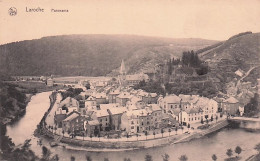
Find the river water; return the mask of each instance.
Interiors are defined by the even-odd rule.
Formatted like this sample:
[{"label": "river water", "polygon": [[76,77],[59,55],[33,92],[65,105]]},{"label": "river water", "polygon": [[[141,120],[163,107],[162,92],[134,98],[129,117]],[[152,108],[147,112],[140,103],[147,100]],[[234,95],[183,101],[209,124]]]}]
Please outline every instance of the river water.
[{"label": "river water", "polygon": [[[226,157],[226,150],[229,148],[235,149],[235,147],[239,145],[243,150],[240,155],[243,161],[244,160],[257,152],[253,149],[256,144],[260,142],[260,134],[255,132],[250,132],[243,129],[225,128],[219,132],[215,133],[203,138],[184,143],[169,145],[165,146],[146,149],[126,151],[108,152],[91,152],[84,150],[72,150],[66,149],[60,146],[53,148],[49,147],[49,140],[45,138],[43,140],[43,144],[50,149],[53,154],[58,154],[61,161],[62,160],[70,160],[70,157],[73,156],[78,160],[86,160],[85,157],[86,155],[90,156],[95,161],[101,161],[107,158],[111,161],[122,161],[126,158],[129,158],[133,161],[143,161],[146,154],[150,154],[154,161],[161,161],[162,159],[161,155],[165,153],[169,154],[171,161],[176,161],[183,154],[187,155],[188,160],[195,161],[207,161],[212,160],[211,158],[212,154],[216,154],[219,160],[224,160]],[[41,156],[41,146],[37,145],[38,138],[34,137],[33,133],[37,125],[40,121],[43,115],[48,109],[50,104],[49,100],[49,96],[52,92],[44,92],[33,96],[29,104],[28,104],[25,116],[15,124],[11,126],[7,126],[7,133],[12,139],[16,145],[23,143],[27,139],[31,139],[31,148],[37,155]],[[74,148],[79,148],[77,147],[71,147]]]}]

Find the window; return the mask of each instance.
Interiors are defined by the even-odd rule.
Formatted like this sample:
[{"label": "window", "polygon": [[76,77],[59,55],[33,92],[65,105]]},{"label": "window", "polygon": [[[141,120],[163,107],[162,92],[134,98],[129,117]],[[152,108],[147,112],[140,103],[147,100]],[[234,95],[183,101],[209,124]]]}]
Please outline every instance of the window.
[{"label": "window", "polygon": [[106,120],[107,122],[107,117]]},{"label": "window", "polygon": [[131,126],[131,129],[134,129],[134,126]]},{"label": "window", "polygon": [[171,110],[173,107],[173,105],[171,105]]},{"label": "window", "polygon": [[102,122],[102,119],[100,119],[100,122]]},{"label": "window", "polygon": [[131,121],[131,124],[134,124],[134,121]]}]

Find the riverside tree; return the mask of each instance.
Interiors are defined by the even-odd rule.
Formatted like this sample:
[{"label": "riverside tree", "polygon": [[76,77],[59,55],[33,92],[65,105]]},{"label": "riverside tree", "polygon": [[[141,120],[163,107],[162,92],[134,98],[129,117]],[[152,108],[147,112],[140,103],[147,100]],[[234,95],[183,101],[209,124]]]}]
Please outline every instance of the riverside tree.
[{"label": "riverside tree", "polygon": [[230,157],[234,154],[233,153],[232,149],[227,149],[226,155],[229,157]]},{"label": "riverside tree", "polygon": [[152,156],[148,154],[146,154],[145,157],[145,161],[153,161]]},{"label": "riverside tree", "polygon": [[169,157],[170,158],[168,154],[166,152],[163,156],[162,154],[163,161],[169,161]]},{"label": "riverside tree", "polygon": [[92,160],[91,156],[86,155],[86,160],[88,161],[92,161]]},{"label": "riverside tree", "polygon": [[239,155],[242,151],[241,147],[239,146],[238,145],[235,149],[235,153],[239,154],[238,155],[239,157]]},{"label": "riverside tree", "polygon": [[180,155],[182,156],[178,159],[181,161],[187,161],[188,159],[189,158],[185,155]]},{"label": "riverside tree", "polygon": [[212,160],[215,161],[217,160],[217,157],[214,153],[212,156]]}]

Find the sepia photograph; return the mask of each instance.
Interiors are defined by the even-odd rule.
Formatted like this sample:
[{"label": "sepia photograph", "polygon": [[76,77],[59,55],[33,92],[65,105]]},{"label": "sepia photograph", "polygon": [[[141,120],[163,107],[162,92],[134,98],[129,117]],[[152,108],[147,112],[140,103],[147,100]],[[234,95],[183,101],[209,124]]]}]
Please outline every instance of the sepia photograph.
[{"label": "sepia photograph", "polygon": [[260,161],[260,0],[95,0],[0,0],[0,161],[7,161]]}]

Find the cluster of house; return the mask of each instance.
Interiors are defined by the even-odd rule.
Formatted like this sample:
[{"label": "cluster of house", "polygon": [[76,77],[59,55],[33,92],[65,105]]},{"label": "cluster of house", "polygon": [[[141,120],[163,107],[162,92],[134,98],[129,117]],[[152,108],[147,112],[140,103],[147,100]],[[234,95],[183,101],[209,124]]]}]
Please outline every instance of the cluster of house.
[{"label": "cluster of house", "polygon": [[219,104],[219,108],[224,112],[231,115],[241,115],[241,117],[244,113],[244,106],[250,102],[250,99],[254,97],[254,93],[257,93],[257,87],[252,86],[252,83],[250,82],[245,82],[237,83],[237,81],[235,78],[234,80],[228,83],[226,88],[227,92],[227,94],[226,94],[219,92],[219,93],[218,97],[214,98],[218,103]]},{"label": "cluster of house", "polygon": [[[84,81],[80,81],[79,85],[81,85],[84,90],[77,98],[68,97],[61,101],[55,113],[54,119],[56,124],[60,128],[65,132],[79,134],[77,135],[83,134],[89,136],[105,135],[109,133],[118,132],[137,133],[180,124],[185,125],[191,124],[215,118],[219,115],[219,112],[224,112],[228,114],[243,114],[244,109],[240,102],[231,94],[235,91],[231,88],[228,90],[228,94],[223,97],[218,97],[211,99],[195,95],[173,95],[159,96],[155,93],[149,93],[142,90],[136,90],[131,87],[143,80],[148,81],[147,75],[142,74],[126,75],[126,70],[123,60],[122,62],[117,84],[110,83],[106,81],[94,81],[90,82]],[[250,94],[248,89],[250,85],[241,83],[239,90],[245,93]],[[85,89],[86,83],[90,83],[90,89]],[[230,87],[234,86],[232,83]]]},{"label": "cluster of house", "polygon": [[55,123],[66,132],[73,132],[78,134],[84,132],[84,134],[88,136],[93,135],[97,136],[98,134],[104,135],[111,132],[115,132],[124,131],[128,133],[136,133],[153,130],[157,128],[165,128],[163,127],[182,124],[185,125],[194,123],[214,117],[215,118],[219,109],[219,103],[213,99],[197,96],[199,95],[173,95],[159,96],[155,93],[149,93],[142,90],[135,90],[130,87],[123,87],[114,88],[110,86],[106,86],[103,90],[99,89],[98,92],[91,89],[85,91],[80,94],[82,100],[77,100],[74,98],[68,97],[59,103],[59,107],[55,113]]},{"label": "cluster of house", "polygon": [[100,133],[100,132],[117,131],[121,130],[134,133],[138,132],[142,132],[146,130],[150,130],[155,128],[159,128],[159,124],[162,118],[162,114],[161,109],[156,102],[158,97],[156,93],[148,93],[141,90],[134,90],[131,88],[120,89],[99,92],[93,92],[91,89],[81,93],[82,99],[78,101],[74,98],[68,97],[59,103],[59,106],[55,113],[55,123],[66,132],[79,132],[86,131],[87,135],[93,134],[96,135]]}]

